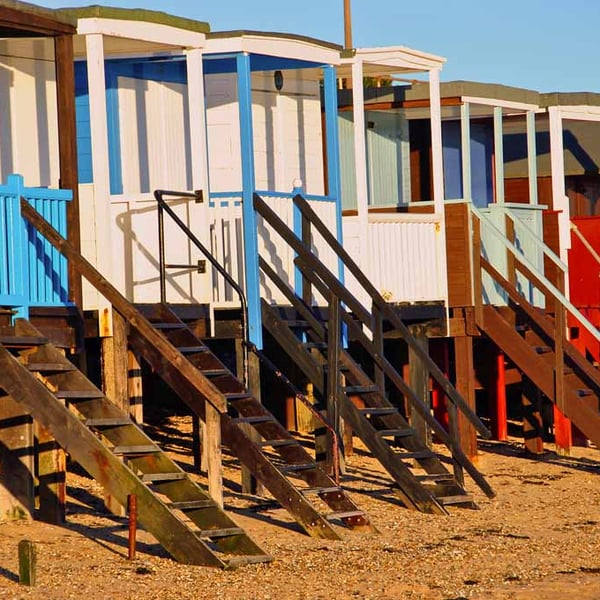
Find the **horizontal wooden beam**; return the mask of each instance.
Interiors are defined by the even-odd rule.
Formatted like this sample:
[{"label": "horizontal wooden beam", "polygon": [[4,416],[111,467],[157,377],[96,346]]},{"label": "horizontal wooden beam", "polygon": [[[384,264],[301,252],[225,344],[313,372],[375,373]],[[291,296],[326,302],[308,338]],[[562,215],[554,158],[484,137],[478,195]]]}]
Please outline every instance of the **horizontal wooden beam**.
[{"label": "horizontal wooden beam", "polygon": [[0,28],[11,29],[35,35],[40,35],[51,36],[67,34],[73,35],[77,32],[75,26],[67,23],[51,19],[49,16],[44,16],[35,11],[28,11],[20,10],[8,7],[0,7]]}]

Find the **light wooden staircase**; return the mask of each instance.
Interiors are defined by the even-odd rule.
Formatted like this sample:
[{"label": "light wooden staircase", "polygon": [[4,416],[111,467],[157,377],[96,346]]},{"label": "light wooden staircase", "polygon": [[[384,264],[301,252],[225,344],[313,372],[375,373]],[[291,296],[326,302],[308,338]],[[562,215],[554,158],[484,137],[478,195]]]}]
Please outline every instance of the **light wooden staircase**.
[{"label": "light wooden staircase", "polygon": [[26,320],[18,320],[13,328],[4,327],[0,339],[0,390],[22,405],[30,415],[51,432],[62,448],[103,486],[105,490],[125,507],[129,494],[137,495],[139,521],[176,560],[184,563],[229,568],[249,563],[271,561],[270,557],[180,468],[120,409],[80,372],[66,357]]}]

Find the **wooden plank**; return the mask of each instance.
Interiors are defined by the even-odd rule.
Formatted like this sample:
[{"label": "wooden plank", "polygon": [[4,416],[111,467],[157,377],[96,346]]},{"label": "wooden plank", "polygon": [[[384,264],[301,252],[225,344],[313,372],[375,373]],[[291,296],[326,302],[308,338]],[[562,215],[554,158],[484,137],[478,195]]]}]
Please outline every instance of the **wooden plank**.
[{"label": "wooden plank", "polygon": [[0,26],[3,28],[13,29],[34,35],[38,35],[53,36],[63,34],[67,34],[72,35],[76,33],[76,29],[73,24],[62,21],[56,20],[50,17],[50,11],[47,11],[48,15],[42,14],[43,8],[30,5],[26,5],[25,9],[12,8],[8,6],[4,6],[0,7]]},{"label": "wooden plank", "polygon": [[38,515],[40,520],[54,524],[62,524],[66,518],[66,454],[49,430],[40,423],[36,423],[36,434],[38,449],[37,459],[39,508]]},{"label": "wooden plank", "polygon": [[[72,190],[73,196],[72,201],[67,203],[67,238],[73,245],[76,250],[80,251],[80,217],[78,179],[76,122],[73,44],[73,35],[61,35],[54,38],[56,82],[60,180],[59,184],[60,188]],[[69,295],[77,307],[82,307],[82,287],[81,274],[69,262]]]},{"label": "wooden plank", "polygon": [[[261,398],[260,362],[255,353],[248,354],[248,389],[254,398],[260,403]],[[260,494],[263,492],[262,485],[260,486],[255,478],[247,467],[243,466],[241,474],[242,492],[249,494]],[[260,436],[254,427],[250,425],[241,425],[250,439],[256,443],[260,442]]]},{"label": "wooden plank", "polygon": [[[414,393],[425,407],[431,410],[431,402],[429,392],[429,374],[428,370],[419,357],[410,346],[408,350],[409,360],[409,384]],[[410,421],[413,428],[427,447],[431,447],[432,441],[431,431],[427,424],[413,404],[411,404],[411,416]],[[414,325],[410,327],[411,333],[422,347],[424,351],[429,352],[429,343],[422,326],[418,325]]]},{"label": "wooden plank", "polygon": [[141,358],[129,349],[127,352],[127,392],[129,413],[135,422],[139,424],[143,423],[143,398]]},{"label": "wooden plank", "polygon": [[[473,342],[471,337],[466,336],[454,338],[455,354],[455,383],[456,387],[470,407],[475,411],[475,392],[474,377],[473,354]],[[477,461],[477,437],[476,432],[471,423],[466,420],[461,413],[458,413],[459,444],[465,455],[472,461]]]},{"label": "wooden plank", "polygon": [[204,454],[206,458],[208,477],[209,492],[214,501],[222,508],[223,504],[222,462],[220,413],[211,405],[207,403],[206,408],[205,422],[206,426],[204,432]]},{"label": "wooden plank", "polygon": [[446,230],[446,252],[448,283],[448,301],[450,307],[473,306],[473,297],[471,269],[471,250],[469,214],[469,207],[467,203],[445,205],[446,216],[445,220]]},{"label": "wooden plank", "polygon": [[541,407],[542,399],[539,390],[528,377],[523,377],[522,387],[523,433],[525,447],[528,452],[534,454],[541,454],[544,452],[543,443],[543,429],[541,413]]}]

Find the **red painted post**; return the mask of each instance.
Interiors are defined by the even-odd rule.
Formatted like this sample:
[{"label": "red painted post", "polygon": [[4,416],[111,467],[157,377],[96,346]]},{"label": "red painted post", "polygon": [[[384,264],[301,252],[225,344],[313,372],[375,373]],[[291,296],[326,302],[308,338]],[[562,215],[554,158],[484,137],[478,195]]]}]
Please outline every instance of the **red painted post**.
[{"label": "red painted post", "polygon": [[491,427],[493,438],[500,441],[506,441],[508,436],[507,425],[507,405],[506,394],[505,371],[505,354],[497,347],[494,365],[494,386],[492,393]]},{"label": "red painted post", "polygon": [[[430,378],[432,391],[431,392],[432,406],[435,418],[441,424],[448,430],[449,422],[445,395],[440,385],[434,378]],[[445,377],[449,377],[449,352],[447,340],[436,341],[436,343],[432,343],[430,347],[430,354],[432,358],[443,373]]]},{"label": "red painted post", "polygon": [[566,456],[570,455],[570,451],[573,443],[571,422],[560,410],[555,404],[554,407],[554,429],[556,450],[558,454]]}]

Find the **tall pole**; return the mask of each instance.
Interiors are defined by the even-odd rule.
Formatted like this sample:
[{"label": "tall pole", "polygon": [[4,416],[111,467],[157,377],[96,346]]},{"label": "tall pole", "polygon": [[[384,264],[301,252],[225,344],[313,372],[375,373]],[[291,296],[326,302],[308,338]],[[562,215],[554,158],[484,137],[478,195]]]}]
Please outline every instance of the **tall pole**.
[{"label": "tall pole", "polygon": [[344,48],[349,49],[353,48],[352,39],[352,31],[351,8],[351,0],[344,0]]}]

